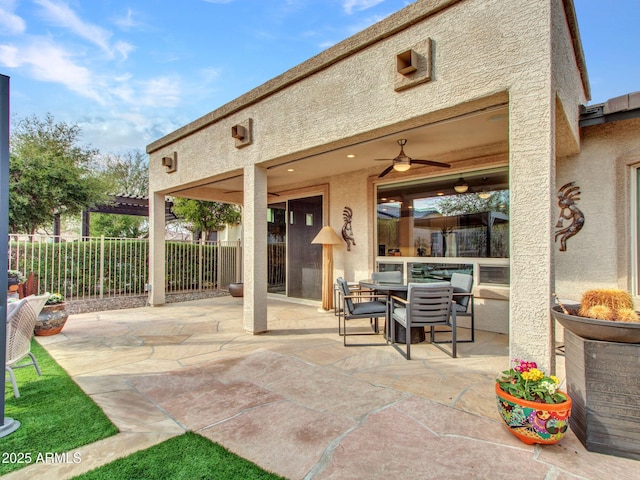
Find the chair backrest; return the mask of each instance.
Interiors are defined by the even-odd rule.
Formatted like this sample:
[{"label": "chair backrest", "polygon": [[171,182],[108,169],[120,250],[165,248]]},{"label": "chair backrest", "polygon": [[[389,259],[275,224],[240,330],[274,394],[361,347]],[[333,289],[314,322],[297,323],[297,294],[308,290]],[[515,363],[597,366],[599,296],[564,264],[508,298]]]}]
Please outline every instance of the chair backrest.
[{"label": "chair backrest", "polygon": [[371,279],[377,282],[393,284],[403,284],[402,271],[384,271],[382,272],[373,272],[371,275]]},{"label": "chair backrest", "polygon": [[[472,275],[459,273],[453,273],[451,277],[451,285],[453,288],[454,293],[471,293],[473,285],[473,279]],[[470,298],[469,296],[460,296],[455,298],[456,303],[461,306],[466,310],[468,306]]]},{"label": "chair backrest", "polygon": [[434,282],[430,283],[410,283],[408,286],[407,301],[407,314],[411,323],[417,325],[422,324],[426,325],[444,323],[448,323],[452,303],[453,287],[447,282]]},{"label": "chair backrest", "polygon": [[7,326],[6,364],[10,366],[17,362],[29,353],[31,341],[34,333],[34,328],[39,314],[50,295],[42,295],[40,296],[30,296],[23,299],[22,304],[15,308],[12,312],[10,321]]},{"label": "chair backrest", "polygon": [[[338,277],[336,280],[341,293],[345,297],[350,296],[350,289],[348,283],[342,277]],[[353,312],[353,302],[351,298],[346,298],[345,301],[348,312],[349,313]]]}]

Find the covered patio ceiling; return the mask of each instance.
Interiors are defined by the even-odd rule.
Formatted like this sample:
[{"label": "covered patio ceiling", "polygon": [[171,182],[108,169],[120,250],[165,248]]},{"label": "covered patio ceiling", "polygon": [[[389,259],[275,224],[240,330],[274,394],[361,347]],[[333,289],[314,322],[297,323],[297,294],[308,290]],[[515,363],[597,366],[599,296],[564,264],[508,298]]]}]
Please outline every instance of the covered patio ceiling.
[{"label": "covered patio ceiling", "polygon": [[[451,118],[381,136],[372,140],[354,141],[348,145],[328,149],[321,153],[306,154],[302,152],[295,156],[272,160],[264,165],[267,169],[269,202],[277,201],[281,197],[286,197],[291,190],[317,183],[319,179],[359,171],[367,175],[377,175],[390,165],[399,152],[398,139],[406,139],[405,154],[412,158],[433,160],[452,164],[452,169],[441,169],[436,167],[413,165],[409,172],[390,172],[384,180],[399,181],[403,176],[420,171],[441,174],[454,172],[463,168],[463,160],[508,153],[508,105],[502,104],[467,113]],[[202,183],[183,187],[170,193],[175,196],[242,204],[243,194],[243,175],[240,169],[224,176],[202,179]],[[390,159],[387,161],[379,161],[375,159]]]}]

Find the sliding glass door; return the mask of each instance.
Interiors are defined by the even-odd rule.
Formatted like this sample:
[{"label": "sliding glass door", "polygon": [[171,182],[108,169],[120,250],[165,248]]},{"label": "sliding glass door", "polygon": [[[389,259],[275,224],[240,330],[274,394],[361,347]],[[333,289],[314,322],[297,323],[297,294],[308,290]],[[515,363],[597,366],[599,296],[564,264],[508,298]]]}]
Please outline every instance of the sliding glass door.
[{"label": "sliding glass door", "polygon": [[268,213],[268,248],[269,252],[268,267],[269,275],[268,284],[269,292],[276,293],[286,293],[290,297],[317,300],[321,300],[322,260],[322,246],[310,243],[322,227],[322,196],[313,196],[270,205]]}]

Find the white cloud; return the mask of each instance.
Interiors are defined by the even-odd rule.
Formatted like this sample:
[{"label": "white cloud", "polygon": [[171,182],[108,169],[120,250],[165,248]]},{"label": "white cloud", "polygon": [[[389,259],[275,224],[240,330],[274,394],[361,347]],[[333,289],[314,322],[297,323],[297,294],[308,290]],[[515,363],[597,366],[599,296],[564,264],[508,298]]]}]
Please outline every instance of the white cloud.
[{"label": "white cloud", "polygon": [[112,57],[113,52],[109,42],[112,35],[109,31],[99,26],[83,21],[74,11],[70,9],[68,5],[62,2],[53,0],[35,0],[35,2],[43,8],[46,18],[56,25],[67,28],[80,37],[98,46]]},{"label": "white cloud", "polygon": [[14,46],[10,45],[0,45],[0,65],[10,68],[15,68],[19,67],[21,63],[19,59],[18,53],[18,49]]},{"label": "white cloud", "polygon": [[15,4],[14,0],[0,0],[0,33],[7,35],[14,35],[23,33],[26,29],[26,24],[24,20],[14,13],[15,8]]},{"label": "white cloud", "polygon": [[126,30],[127,29],[135,28],[141,25],[139,21],[134,18],[134,12],[129,7],[125,15],[117,18],[114,21],[115,24],[121,28]]},{"label": "white cloud", "polygon": [[129,55],[129,53],[136,49],[134,48],[136,47],[126,42],[120,41],[115,43],[114,50],[119,53],[123,60],[127,59]]},{"label": "white cloud", "polygon": [[381,2],[385,0],[345,0],[343,4],[343,8],[346,14],[351,14],[355,11],[362,11],[370,8],[381,3]]},{"label": "white cloud", "polygon": [[174,76],[165,76],[148,80],[142,83],[139,94],[138,101],[141,105],[153,107],[173,107],[179,104],[181,100],[181,95],[180,82],[178,78]]},{"label": "white cloud", "polygon": [[70,90],[88,98],[101,102],[105,101],[103,94],[99,94],[99,88],[91,72],[86,68],[76,64],[71,60],[72,55],[47,39],[37,39],[27,46],[20,48],[8,45],[0,45],[0,63],[11,68],[26,68],[32,77],[38,80],[62,84]]}]

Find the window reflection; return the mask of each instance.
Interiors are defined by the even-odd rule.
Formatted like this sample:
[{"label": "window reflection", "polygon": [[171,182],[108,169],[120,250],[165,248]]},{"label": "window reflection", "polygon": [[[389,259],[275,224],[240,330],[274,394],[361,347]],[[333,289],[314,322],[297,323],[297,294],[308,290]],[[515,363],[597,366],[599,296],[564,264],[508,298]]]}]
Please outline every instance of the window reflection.
[{"label": "window reflection", "polygon": [[465,179],[469,186],[467,193],[457,194],[453,188],[458,176],[444,177],[386,185],[378,187],[377,199],[378,255],[383,256],[445,257],[476,257],[509,258],[509,206],[508,173],[506,169],[465,174]]}]

